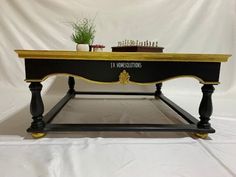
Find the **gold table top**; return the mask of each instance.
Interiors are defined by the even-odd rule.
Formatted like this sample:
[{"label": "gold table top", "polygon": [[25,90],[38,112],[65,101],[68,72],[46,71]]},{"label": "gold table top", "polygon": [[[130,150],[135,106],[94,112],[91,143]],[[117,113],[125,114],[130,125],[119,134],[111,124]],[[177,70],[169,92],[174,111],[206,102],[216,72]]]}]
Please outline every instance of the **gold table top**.
[{"label": "gold table top", "polygon": [[181,53],[169,53],[135,52],[83,52],[73,51],[53,50],[15,50],[16,54],[17,53],[19,58],[30,59],[56,59],[83,60],[92,60],[121,61],[167,61],[190,62],[224,62],[228,61],[228,60],[231,55],[229,54],[203,54]]}]

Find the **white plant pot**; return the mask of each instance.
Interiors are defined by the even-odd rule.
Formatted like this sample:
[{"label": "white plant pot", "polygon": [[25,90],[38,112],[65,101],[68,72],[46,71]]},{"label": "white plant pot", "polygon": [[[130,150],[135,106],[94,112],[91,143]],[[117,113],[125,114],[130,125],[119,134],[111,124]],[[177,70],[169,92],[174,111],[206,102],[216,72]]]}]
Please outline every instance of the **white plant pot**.
[{"label": "white plant pot", "polygon": [[79,51],[89,51],[89,45],[87,44],[77,44],[76,46],[76,50]]}]

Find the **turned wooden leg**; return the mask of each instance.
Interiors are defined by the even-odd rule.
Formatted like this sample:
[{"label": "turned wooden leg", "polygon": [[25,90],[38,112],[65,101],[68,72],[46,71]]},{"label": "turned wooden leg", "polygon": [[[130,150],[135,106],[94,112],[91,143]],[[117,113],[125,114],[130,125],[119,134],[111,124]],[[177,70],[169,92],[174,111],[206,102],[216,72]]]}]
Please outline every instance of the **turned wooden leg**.
[{"label": "turned wooden leg", "polygon": [[155,96],[158,96],[162,94],[161,87],[162,89],[162,83],[158,83],[157,85],[156,83],[156,89]]},{"label": "turned wooden leg", "polygon": [[32,82],[29,87],[32,94],[32,96],[30,106],[30,111],[32,115],[33,123],[32,121],[31,126],[28,130],[31,132],[43,132],[44,126],[45,128],[45,122],[44,124],[43,117],[44,107],[41,95],[40,93],[42,89],[42,84],[39,82]]},{"label": "turned wooden leg", "polygon": [[209,129],[211,126],[209,122],[210,118],[210,117],[212,114],[213,109],[211,96],[214,91],[214,89],[213,85],[209,84],[202,86],[202,88],[203,96],[199,107],[200,121],[198,123],[198,128],[202,128]]},{"label": "turned wooden leg", "polygon": [[75,93],[74,86],[75,86],[75,82],[74,77],[69,76],[68,80],[68,84],[69,88],[68,93],[72,93],[70,94]]}]

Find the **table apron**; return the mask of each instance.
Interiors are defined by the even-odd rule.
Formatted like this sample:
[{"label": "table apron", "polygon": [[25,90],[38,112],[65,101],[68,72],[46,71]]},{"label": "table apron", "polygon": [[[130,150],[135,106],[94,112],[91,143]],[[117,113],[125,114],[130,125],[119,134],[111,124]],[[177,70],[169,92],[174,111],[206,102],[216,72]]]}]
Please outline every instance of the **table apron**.
[{"label": "table apron", "polygon": [[26,81],[31,82],[38,81],[42,81],[49,77],[53,75],[62,74],[77,76],[93,81],[109,83],[118,82],[121,73],[128,73],[129,81],[137,83],[151,83],[158,82],[178,77],[187,77],[185,76],[193,77],[197,79],[203,83],[219,83],[220,63],[216,62],[185,62],[163,61],[113,61],[93,60],[89,61],[83,60],[41,59],[25,59]]}]

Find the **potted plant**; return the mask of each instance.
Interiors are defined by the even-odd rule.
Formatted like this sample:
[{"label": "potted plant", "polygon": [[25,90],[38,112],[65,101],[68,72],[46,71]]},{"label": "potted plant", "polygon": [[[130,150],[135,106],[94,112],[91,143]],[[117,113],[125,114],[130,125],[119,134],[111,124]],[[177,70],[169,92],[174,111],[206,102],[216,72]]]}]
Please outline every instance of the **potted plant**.
[{"label": "potted plant", "polygon": [[90,46],[93,42],[95,35],[95,28],[94,21],[90,19],[84,18],[78,22],[72,23],[72,27],[74,32],[73,33],[71,37],[72,41],[73,41],[77,44],[76,46],[76,50],[79,51],[89,51],[89,44]]}]

